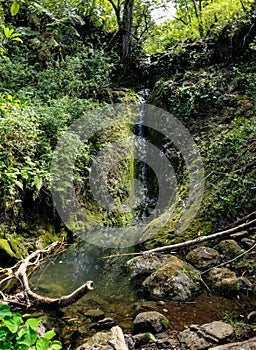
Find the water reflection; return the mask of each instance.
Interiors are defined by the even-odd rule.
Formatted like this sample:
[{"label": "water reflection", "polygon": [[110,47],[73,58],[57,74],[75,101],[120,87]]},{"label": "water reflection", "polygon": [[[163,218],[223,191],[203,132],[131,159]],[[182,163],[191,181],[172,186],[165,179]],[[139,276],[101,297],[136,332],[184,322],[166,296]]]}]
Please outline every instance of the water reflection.
[{"label": "water reflection", "polygon": [[[57,297],[70,293],[90,279],[94,281],[94,290],[82,299],[86,301],[87,296],[97,296],[109,303],[121,301],[131,298],[136,298],[136,292],[134,287],[126,273],[124,265],[126,261],[131,257],[121,256],[127,252],[131,252],[131,248],[119,249],[108,249],[84,243],[78,243],[71,246],[64,252],[50,259],[34,272],[30,280],[32,289],[38,293],[46,296]],[[104,258],[114,254],[121,255],[109,259]]]}]

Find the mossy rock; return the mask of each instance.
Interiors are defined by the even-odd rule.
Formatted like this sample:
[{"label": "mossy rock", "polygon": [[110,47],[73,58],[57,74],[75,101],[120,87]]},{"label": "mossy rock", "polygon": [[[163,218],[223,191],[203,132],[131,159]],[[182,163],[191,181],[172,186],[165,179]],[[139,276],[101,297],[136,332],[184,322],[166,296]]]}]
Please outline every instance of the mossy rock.
[{"label": "mossy rock", "polygon": [[169,320],[162,314],[156,311],[149,311],[147,312],[143,312],[138,314],[136,317],[134,321],[134,333],[136,334],[140,333],[149,332],[155,334],[166,331],[169,327]]},{"label": "mossy rock", "polygon": [[12,250],[7,240],[1,238],[0,241],[0,266],[2,267],[6,267],[11,265],[15,259],[16,258],[15,254]]}]

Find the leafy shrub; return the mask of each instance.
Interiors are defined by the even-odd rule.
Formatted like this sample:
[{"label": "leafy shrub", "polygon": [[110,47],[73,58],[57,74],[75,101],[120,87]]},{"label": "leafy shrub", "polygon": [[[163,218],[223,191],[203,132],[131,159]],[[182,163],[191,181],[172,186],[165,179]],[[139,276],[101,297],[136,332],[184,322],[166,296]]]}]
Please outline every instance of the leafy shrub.
[{"label": "leafy shrub", "polygon": [[[48,179],[49,175],[47,164],[43,158],[38,157],[39,149],[39,140],[42,132],[39,128],[38,118],[33,109],[23,104],[18,100],[9,95],[0,95],[0,137],[1,141],[0,170],[0,196],[3,209],[8,209],[12,208],[14,211],[19,208],[24,196],[24,191],[32,191],[34,200],[38,196],[44,182]],[[46,153],[49,149],[43,151]]]},{"label": "leafy shrub", "polygon": [[24,321],[22,317],[19,313],[12,312],[9,306],[0,304],[0,347],[2,350],[6,349],[11,350],[58,350],[62,349],[62,345],[60,341],[56,340],[52,340],[56,333],[52,330],[48,331],[43,336],[39,335],[38,328],[42,320],[43,319],[37,318],[30,318]]},{"label": "leafy shrub", "polygon": [[66,96],[86,99],[91,98],[109,101],[109,90],[111,83],[111,77],[113,65],[110,61],[110,57],[106,56],[103,51],[97,50],[89,47],[75,57],[71,56],[67,56],[59,65],[59,67],[44,69],[40,63],[36,63],[30,66],[27,61],[13,59],[7,62],[3,61],[0,70],[0,92],[18,93],[20,98],[28,100],[36,98],[47,102],[52,99],[62,98]]},{"label": "leafy shrub", "polygon": [[204,157],[205,161],[205,166],[207,174],[212,174],[207,178],[206,189],[208,194],[206,198],[203,210],[206,216],[217,218],[224,218],[235,219],[237,214],[242,215],[254,210],[256,203],[255,199],[256,177],[255,163],[256,161],[255,138],[256,128],[256,121],[255,117],[249,119],[241,117],[236,117],[229,125],[223,124],[216,127],[213,134],[203,135],[201,139],[201,153]]}]

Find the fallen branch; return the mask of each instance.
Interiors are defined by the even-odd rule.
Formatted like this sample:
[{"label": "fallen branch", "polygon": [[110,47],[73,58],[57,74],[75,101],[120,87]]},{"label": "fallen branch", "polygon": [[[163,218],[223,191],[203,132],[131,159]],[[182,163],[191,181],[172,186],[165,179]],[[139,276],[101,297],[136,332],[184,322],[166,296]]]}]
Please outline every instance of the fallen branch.
[{"label": "fallen branch", "polygon": [[206,236],[198,237],[198,238],[179,243],[156,248],[143,252],[144,255],[158,252],[167,251],[171,249],[174,249],[184,247],[195,244],[200,243],[207,240],[210,240],[218,238],[222,236],[228,235],[253,224],[254,223],[256,223],[256,219],[247,222],[240,225],[227,230],[222,231]]},{"label": "fallen branch", "polygon": [[[53,253],[54,251],[59,250],[63,243],[64,242],[55,242],[43,250],[38,250],[32,253],[26,258],[18,263],[13,267],[8,269],[9,276],[0,281],[0,285],[1,284],[12,278],[16,278],[20,282],[21,286],[21,292],[14,295],[9,296],[2,293],[1,292],[2,300],[5,304],[12,303],[20,304],[28,306],[35,305],[60,307],[67,306],[75,302],[85,295],[89,291],[93,290],[93,281],[88,281],[72,293],[68,295],[63,296],[59,298],[51,298],[42,296],[34,292],[30,289],[29,282],[27,275],[27,270],[29,266],[34,266],[39,263],[41,256],[46,254],[48,255]],[[13,273],[13,270],[18,267],[17,271]]]}]

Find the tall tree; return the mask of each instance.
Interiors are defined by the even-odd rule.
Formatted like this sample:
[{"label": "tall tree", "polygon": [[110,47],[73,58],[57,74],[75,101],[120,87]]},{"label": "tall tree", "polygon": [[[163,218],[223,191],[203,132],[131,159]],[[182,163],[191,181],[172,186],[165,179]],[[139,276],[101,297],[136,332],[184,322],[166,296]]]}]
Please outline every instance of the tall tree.
[{"label": "tall tree", "polygon": [[108,0],[112,6],[114,10],[116,16],[118,27],[118,34],[120,38],[122,50],[121,58],[124,66],[125,74],[129,67],[129,59],[131,51],[131,42],[133,26],[134,6],[134,0],[123,0],[125,1],[117,0],[116,2],[113,0]]}]

